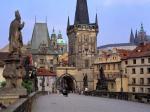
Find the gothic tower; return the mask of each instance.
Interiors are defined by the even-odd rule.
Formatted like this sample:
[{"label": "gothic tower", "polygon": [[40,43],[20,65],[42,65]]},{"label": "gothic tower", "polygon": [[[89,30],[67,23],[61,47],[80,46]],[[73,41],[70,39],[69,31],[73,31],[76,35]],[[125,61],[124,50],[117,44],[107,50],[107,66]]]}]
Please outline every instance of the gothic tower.
[{"label": "gothic tower", "polygon": [[72,25],[70,25],[70,21],[68,16],[67,32],[69,43],[69,65],[72,66],[79,68],[91,68],[89,67],[93,64],[94,58],[94,57],[97,53],[97,35],[99,31],[98,21],[97,16],[97,14],[96,13],[95,23],[90,23],[88,9],[87,0],[77,0],[76,10],[74,24]]},{"label": "gothic tower", "polygon": [[132,29],[131,30],[130,39],[130,43],[134,44],[135,43],[134,40],[135,40],[134,35]]}]

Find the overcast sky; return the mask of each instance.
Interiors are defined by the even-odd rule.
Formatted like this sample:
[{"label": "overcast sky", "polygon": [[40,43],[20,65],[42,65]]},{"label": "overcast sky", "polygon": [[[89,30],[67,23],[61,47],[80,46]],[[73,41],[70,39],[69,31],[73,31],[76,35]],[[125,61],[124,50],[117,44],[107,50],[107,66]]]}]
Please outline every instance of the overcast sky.
[{"label": "overcast sky", "polygon": [[[139,31],[141,22],[144,24],[144,27],[147,32],[147,34],[150,34],[150,0],[87,0],[88,2],[89,12],[91,24],[93,21],[94,23],[96,11],[98,14],[98,18],[100,29],[100,31],[98,37],[98,45],[101,45],[113,43],[117,43],[128,42],[131,28],[135,31],[137,28]],[[53,28],[54,27],[58,33],[60,29],[65,39],[66,40],[67,40],[66,29],[67,21],[67,17],[70,16],[70,21],[73,25],[75,12],[76,4],[76,0],[0,0],[0,5],[1,3],[0,10],[0,48],[4,46],[8,43],[8,38],[9,26],[10,22],[14,19],[14,14],[15,10],[19,10],[21,14],[23,22],[24,21],[26,22],[25,27],[22,32],[23,32],[23,36],[24,42],[25,43],[31,39],[33,28],[35,21],[35,15],[37,19],[37,22],[45,22],[47,16],[47,20],[49,31],[49,33],[51,33]]]}]

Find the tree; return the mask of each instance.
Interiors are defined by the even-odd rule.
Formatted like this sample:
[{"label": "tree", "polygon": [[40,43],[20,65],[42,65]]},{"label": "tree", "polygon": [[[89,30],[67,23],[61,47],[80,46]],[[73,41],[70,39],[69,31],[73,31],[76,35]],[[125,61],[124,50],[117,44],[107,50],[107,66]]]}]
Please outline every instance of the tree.
[{"label": "tree", "polygon": [[4,81],[1,83],[1,87],[4,88],[6,85],[6,81]]},{"label": "tree", "polygon": [[28,80],[25,80],[22,82],[22,86],[27,89],[28,94],[32,93],[33,89],[33,85],[32,81]]}]

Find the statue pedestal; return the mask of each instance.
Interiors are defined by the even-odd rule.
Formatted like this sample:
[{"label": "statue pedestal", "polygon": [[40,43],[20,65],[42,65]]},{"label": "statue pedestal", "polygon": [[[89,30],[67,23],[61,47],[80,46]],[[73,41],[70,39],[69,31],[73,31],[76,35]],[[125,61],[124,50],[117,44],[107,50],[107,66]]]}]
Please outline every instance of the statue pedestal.
[{"label": "statue pedestal", "polygon": [[20,64],[20,59],[16,57],[8,57],[8,59],[4,60],[5,64],[5,67],[3,72],[3,76],[6,80],[6,84],[5,89],[4,87],[1,91],[0,89],[0,102],[1,102],[5,105],[9,105],[15,102],[20,98],[22,97],[26,97],[27,95],[27,91],[26,89],[22,87],[22,79],[25,74],[25,70],[24,69]]}]

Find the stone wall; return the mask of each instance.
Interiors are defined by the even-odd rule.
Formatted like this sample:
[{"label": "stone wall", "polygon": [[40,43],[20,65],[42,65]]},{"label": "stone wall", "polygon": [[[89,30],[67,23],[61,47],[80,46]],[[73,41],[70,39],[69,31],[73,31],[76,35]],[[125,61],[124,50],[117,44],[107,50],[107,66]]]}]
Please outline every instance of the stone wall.
[{"label": "stone wall", "polygon": [[0,84],[1,86],[1,82],[5,81],[4,76],[3,78],[3,73],[4,67],[0,67]]},{"label": "stone wall", "polygon": [[32,106],[32,102],[33,104],[34,99],[37,99],[35,98],[41,95],[41,92],[36,92],[34,93],[33,93],[29,96],[26,98],[22,98],[18,100],[15,104],[11,105],[8,107],[6,107],[8,108],[0,111],[2,112],[31,112]]}]

